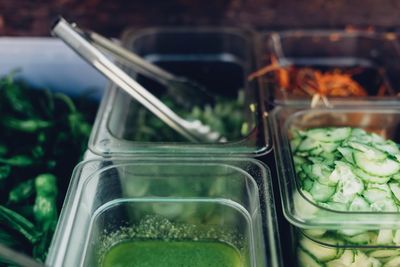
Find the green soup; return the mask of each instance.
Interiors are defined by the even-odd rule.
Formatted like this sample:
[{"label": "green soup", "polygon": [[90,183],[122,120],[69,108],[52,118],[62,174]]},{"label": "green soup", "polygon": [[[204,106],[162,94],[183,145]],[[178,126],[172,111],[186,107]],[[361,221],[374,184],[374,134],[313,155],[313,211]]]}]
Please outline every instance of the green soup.
[{"label": "green soup", "polygon": [[239,252],[236,248],[226,243],[215,241],[173,241],[151,240],[133,240],[119,243],[109,249],[104,256],[101,266],[106,267],[190,267],[245,267]]}]

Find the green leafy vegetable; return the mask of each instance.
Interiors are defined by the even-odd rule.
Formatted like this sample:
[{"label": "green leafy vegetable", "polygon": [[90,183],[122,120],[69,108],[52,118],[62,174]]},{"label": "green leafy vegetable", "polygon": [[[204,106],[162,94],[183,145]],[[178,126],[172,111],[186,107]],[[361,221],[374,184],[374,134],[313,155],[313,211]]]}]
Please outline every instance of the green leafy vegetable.
[{"label": "green leafy vegetable", "polygon": [[[214,105],[208,104],[202,106],[193,106],[192,108],[186,109],[172,101],[166,96],[159,97],[164,103],[181,116],[190,120],[199,120],[231,141],[247,135],[249,132],[249,126],[244,117],[245,112],[244,91],[239,91],[236,99],[228,98],[217,96]],[[139,107],[132,121],[136,121],[135,130],[135,135],[127,137],[137,141],[169,141],[175,142],[188,141],[172,129],[166,126],[167,125],[148,111],[143,107]],[[254,112],[249,106],[250,111]]]},{"label": "green leafy vegetable", "polygon": [[[63,94],[29,88],[21,82],[14,81],[13,75],[0,79],[0,225],[0,242],[29,255],[33,255],[36,259],[44,261],[47,254],[47,250],[57,223],[58,217],[72,170],[81,157],[86,148],[88,138],[91,128],[91,124],[87,117],[94,118],[98,103],[84,102],[89,106],[84,108],[90,112],[82,113],[71,98]],[[13,266],[0,260],[1,266]]]}]

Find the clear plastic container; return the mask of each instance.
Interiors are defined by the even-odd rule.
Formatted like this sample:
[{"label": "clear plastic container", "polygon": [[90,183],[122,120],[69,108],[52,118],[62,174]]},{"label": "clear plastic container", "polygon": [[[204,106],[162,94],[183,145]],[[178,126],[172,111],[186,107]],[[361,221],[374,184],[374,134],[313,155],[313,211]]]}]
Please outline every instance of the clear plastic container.
[{"label": "clear plastic container", "polygon": [[[255,67],[254,56],[253,37],[252,33],[236,29],[224,28],[173,28],[169,29],[149,29],[138,32],[130,31],[126,33],[123,43],[130,50],[150,61],[177,75],[187,77],[203,85],[216,96],[229,101],[237,106],[219,123],[214,124],[214,129],[218,131],[218,126],[232,128],[229,133],[236,132],[235,136],[228,137],[228,142],[218,143],[206,143],[196,144],[185,141],[176,133],[163,133],[170,129],[124,92],[115,87],[109,88],[104,98],[90,142],[90,149],[95,153],[103,155],[117,153],[121,154],[142,153],[170,153],[181,154],[185,153],[204,154],[262,155],[270,151],[269,134],[262,118],[264,116],[263,93],[258,90],[258,82],[247,82],[247,76]],[[137,81],[154,94],[163,99],[166,94],[166,89],[162,85],[150,80],[127,69]],[[181,116],[190,115],[193,110],[189,108]],[[227,122],[235,117],[239,119],[233,123]],[[222,102],[217,99],[217,104]]]},{"label": "clear plastic container", "polygon": [[[48,266],[101,266],[104,253],[117,243],[135,239],[147,240],[209,242],[221,242],[232,245],[240,254],[241,266],[279,266],[277,251],[279,246],[275,245],[276,232],[272,206],[272,198],[269,185],[269,172],[260,162],[253,160],[238,160],[220,159],[210,160],[194,158],[180,159],[176,158],[160,159],[137,158],[133,160],[112,159],[108,160],[93,160],[82,163],[76,169],[47,260]],[[259,192],[265,196],[263,219],[261,213]],[[258,186],[256,180],[261,181],[265,188]],[[262,227],[262,219],[266,224],[265,230]]]},{"label": "clear plastic container", "polygon": [[[261,54],[258,58],[259,68],[270,64],[273,56],[281,66],[294,66],[298,68],[309,67],[319,70],[323,72],[336,69],[346,70],[355,82],[362,86],[369,95],[365,97],[329,97],[330,100],[374,100],[393,102],[397,101],[400,88],[400,82],[398,74],[400,70],[400,55],[398,37],[395,33],[383,33],[348,31],[304,30],[297,31],[285,31],[261,35]],[[296,105],[305,102],[309,103],[311,99],[309,95],[290,92],[280,79],[277,72],[273,71],[261,78],[264,90],[269,92],[269,100],[278,105]],[[386,92],[381,96],[377,96],[380,89]]]},{"label": "clear plastic container", "polygon": [[[352,156],[355,162],[350,168],[351,174],[343,172],[340,177],[347,181],[356,177],[354,181],[341,187],[336,185],[336,191],[326,199],[319,199],[318,194],[324,189],[319,189],[312,194],[312,189],[306,189],[304,182],[305,178],[300,176],[299,167],[306,171],[305,165],[311,166],[318,165],[318,162],[304,162],[300,165],[294,163],[294,155],[299,155],[299,150],[293,151],[295,144],[293,140],[298,132],[316,128],[337,127],[344,127],[359,128],[399,143],[400,139],[399,131],[400,115],[400,110],[387,108],[374,108],[364,105],[351,108],[345,106],[332,109],[322,108],[310,109],[306,106],[300,107],[276,107],[271,117],[276,147],[277,168],[282,198],[283,212],[286,218],[296,229],[294,238],[299,262],[299,266],[315,266],[311,264],[334,266],[400,266],[400,212],[383,208],[380,212],[375,206],[382,200],[375,190],[387,188],[391,190],[389,200],[397,203],[396,195],[392,190],[392,185],[397,183],[393,175],[389,180],[369,181],[365,177],[361,178],[354,168],[358,169],[360,165],[354,150]],[[368,207],[356,209],[355,198],[368,199]],[[356,180],[362,184],[360,192],[353,196],[345,190],[357,188]],[[333,164],[333,171],[339,170],[343,164],[336,159]],[[340,202],[339,194],[352,196],[352,200]],[[322,184],[323,173],[312,183]],[[317,160],[323,154],[317,154],[313,160]],[[382,166],[382,173],[386,170]],[[347,146],[342,143],[340,147]],[[331,154],[337,153],[331,150]],[[366,150],[365,154],[371,153]],[[374,176],[380,178],[379,174]]]}]

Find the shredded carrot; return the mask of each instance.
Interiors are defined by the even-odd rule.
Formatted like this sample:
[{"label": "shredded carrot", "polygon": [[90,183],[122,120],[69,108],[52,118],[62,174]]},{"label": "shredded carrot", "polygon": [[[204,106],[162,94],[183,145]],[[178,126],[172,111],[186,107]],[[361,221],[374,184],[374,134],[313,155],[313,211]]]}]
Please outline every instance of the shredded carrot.
[{"label": "shredded carrot", "polygon": [[281,66],[273,63],[274,64],[267,65],[269,66],[264,67],[259,70],[255,72],[250,74],[248,78],[249,82],[250,81],[256,78],[264,75],[272,71],[279,70],[281,69]]},{"label": "shredded carrot", "polygon": [[[271,57],[271,64],[253,73],[249,76],[249,80],[253,80],[257,77],[263,76],[271,72],[275,72],[277,81],[281,89],[294,95],[300,95],[319,96],[314,97],[314,102],[322,99],[325,103],[325,98],[329,96],[342,97],[358,96],[361,97],[368,95],[367,91],[356,81],[351,77],[362,72],[364,70],[360,67],[356,67],[349,70],[344,70],[337,68],[323,72],[319,70],[307,67],[281,66],[275,57]],[[386,95],[386,86],[381,87],[377,95]]]}]

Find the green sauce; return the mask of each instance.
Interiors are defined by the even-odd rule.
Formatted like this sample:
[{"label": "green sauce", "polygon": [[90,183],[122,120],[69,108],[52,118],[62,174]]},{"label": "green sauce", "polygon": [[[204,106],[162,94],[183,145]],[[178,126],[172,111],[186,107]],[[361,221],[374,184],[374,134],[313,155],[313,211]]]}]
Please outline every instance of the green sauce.
[{"label": "green sauce", "polygon": [[226,243],[211,241],[173,241],[151,240],[136,240],[119,243],[109,249],[104,256],[101,267],[190,267],[245,267],[239,252],[236,248]]}]

